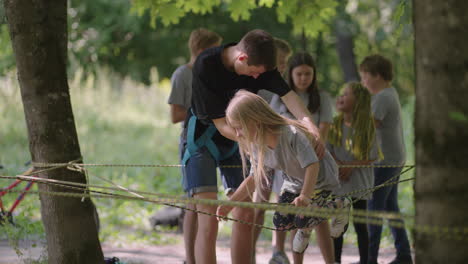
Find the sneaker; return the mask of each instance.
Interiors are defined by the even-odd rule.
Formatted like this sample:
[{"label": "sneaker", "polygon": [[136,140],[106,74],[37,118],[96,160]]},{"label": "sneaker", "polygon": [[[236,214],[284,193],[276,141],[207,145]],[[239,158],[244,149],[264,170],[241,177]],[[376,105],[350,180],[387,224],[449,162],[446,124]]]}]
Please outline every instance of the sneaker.
[{"label": "sneaker", "polygon": [[268,263],[271,264],[290,264],[289,260],[287,256],[284,251],[275,251],[277,252],[273,253],[272,257],[269,261]]},{"label": "sneaker", "polygon": [[346,230],[348,225],[349,219],[350,207],[351,209],[350,201],[346,198],[337,201],[337,209],[343,209],[341,213],[338,215],[332,218],[331,225],[331,230],[330,230],[332,239],[333,238],[337,238],[341,236]]},{"label": "sneaker", "polygon": [[307,231],[303,229],[299,229],[296,234],[293,241],[293,249],[292,247],[293,252],[301,254],[306,250],[309,244],[309,240],[311,233],[310,231]]}]

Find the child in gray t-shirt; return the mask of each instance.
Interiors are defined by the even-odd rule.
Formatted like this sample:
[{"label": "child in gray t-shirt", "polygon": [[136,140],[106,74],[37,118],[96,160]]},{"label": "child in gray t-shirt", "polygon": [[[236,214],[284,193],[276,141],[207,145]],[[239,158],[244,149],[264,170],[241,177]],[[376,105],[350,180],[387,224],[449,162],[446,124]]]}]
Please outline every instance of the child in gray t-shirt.
[{"label": "child in gray t-shirt", "polygon": [[[314,150],[314,139],[301,122],[285,118],[274,112],[262,98],[254,94],[240,90],[232,99],[226,111],[227,122],[236,130],[244,167],[246,163],[246,157],[250,157],[251,167],[251,173],[232,196],[230,200],[239,201],[251,195],[255,189],[268,188],[269,180],[264,168],[268,167],[284,171],[286,176],[279,201],[301,207],[319,207],[336,208],[335,203],[329,196],[332,190],[338,187],[338,168],[330,153],[327,151],[320,163]],[[274,222],[277,228],[282,230],[299,228],[303,232],[298,232],[293,242],[293,253],[302,257],[307,246],[309,237],[302,234],[310,234],[310,229],[326,219],[319,217],[303,217],[275,212]],[[217,214],[223,216],[227,215],[232,208],[228,206],[219,206]],[[331,234],[323,234],[329,238]],[[296,239],[299,235],[302,239]]]},{"label": "child in gray t-shirt", "polygon": [[[367,89],[357,82],[352,82],[345,85],[341,95],[337,98],[336,105],[339,114],[334,120],[329,133],[329,142],[327,147],[339,165],[369,165],[378,158],[378,149],[376,139],[376,130],[374,126],[374,121],[371,112],[371,96]],[[356,209],[363,210],[367,210],[367,201],[372,196],[368,189],[374,187],[374,177],[373,168],[369,166],[360,168],[346,167],[339,168],[339,176],[341,187],[335,190],[332,194],[341,196],[346,195],[352,196],[353,200],[352,206]],[[368,247],[368,233],[366,224],[354,223],[354,228],[357,234],[360,257],[360,263],[367,263]],[[335,256],[335,262],[341,263],[341,255],[343,243],[343,234],[332,234],[334,238]]]}]

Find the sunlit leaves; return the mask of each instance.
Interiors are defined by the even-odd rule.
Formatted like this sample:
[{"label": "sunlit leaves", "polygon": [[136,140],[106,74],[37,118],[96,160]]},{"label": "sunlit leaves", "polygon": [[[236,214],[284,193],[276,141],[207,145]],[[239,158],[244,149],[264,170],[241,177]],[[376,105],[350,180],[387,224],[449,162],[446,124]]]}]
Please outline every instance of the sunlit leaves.
[{"label": "sunlit leaves", "polygon": [[244,20],[249,20],[251,15],[250,11],[255,8],[257,7],[256,1],[250,0],[231,0],[225,2],[228,3],[228,9],[231,13],[231,18],[232,16],[233,20],[238,21],[239,19]]},{"label": "sunlit leaves", "polygon": [[147,10],[152,18],[152,26],[155,26],[157,19],[161,21],[163,25],[177,24],[181,18],[189,12],[196,13],[211,13],[214,7],[224,3],[231,15],[231,18],[235,21],[251,19],[251,11],[260,7],[276,8],[279,23],[283,23],[288,20],[292,21],[294,33],[299,34],[304,32],[306,36],[315,37],[320,32],[328,30],[328,24],[335,15],[336,12],[337,0],[260,0],[258,1],[250,0],[154,0],[133,0],[133,8],[140,16]]},{"label": "sunlit leaves", "polygon": [[274,5],[275,1],[276,0],[259,0],[259,6],[264,6],[270,8]]},{"label": "sunlit leaves", "polygon": [[303,32],[307,36],[312,37],[316,37],[318,33],[327,30],[328,25],[327,23],[335,16],[336,12],[337,0],[286,0],[282,1],[280,0],[277,7],[278,19],[280,22],[284,22],[288,19],[291,19],[293,26],[294,33],[299,34]]},{"label": "sunlit leaves", "polygon": [[185,12],[192,12],[198,14],[203,14],[212,12],[214,7],[219,5],[221,2],[221,0],[179,0]]}]

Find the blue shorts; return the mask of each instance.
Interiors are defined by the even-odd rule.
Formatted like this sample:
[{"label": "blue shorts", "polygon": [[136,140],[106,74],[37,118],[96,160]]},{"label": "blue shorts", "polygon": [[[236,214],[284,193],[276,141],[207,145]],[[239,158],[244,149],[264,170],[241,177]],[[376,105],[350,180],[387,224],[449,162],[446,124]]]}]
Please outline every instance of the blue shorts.
[{"label": "blue shorts", "polygon": [[[217,172],[216,168],[219,167],[222,181],[225,189],[225,193],[228,194],[236,190],[240,185],[244,179],[242,169],[242,162],[238,151],[230,157],[218,163],[212,156],[206,147],[202,147],[192,155],[182,169],[183,178],[182,183],[185,192],[191,197],[195,194],[205,192],[218,192],[217,181]],[[235,165],[240,166],[233,168],[223,168],[224,165]]]}]

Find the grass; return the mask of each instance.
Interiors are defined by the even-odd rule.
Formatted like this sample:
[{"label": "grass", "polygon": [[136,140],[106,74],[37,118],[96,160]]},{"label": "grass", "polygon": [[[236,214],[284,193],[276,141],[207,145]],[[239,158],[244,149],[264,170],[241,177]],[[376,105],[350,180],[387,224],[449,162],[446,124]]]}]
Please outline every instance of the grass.
[{"label": "grass", "polygon": [[[151,77],[152,85],[146,86],[126,78],[122,79],[103,67],[95,76],[84,76],[83,72],[77,71],[69,80],[72,102],[82,155],[86,163],[127,164],[179,164],[177,151],[180,126],[171,124],[169,117],[169,109],[166,103],[170,87],[168,80],[159,81],[154,70]],[[174,239],[151,231],[148,219],[160,207],[152,203],[103,199],[95,199],[101,220],[101,240],[108,243],[120,244],[127,243],[148,243],[152,244],[173,243]],[[30,159],[26,127],[20,94],[15,73],[10,73],[0,79],[0,117],[2,121],[0,128],[0,163],[5,167],[0,171],[0,175],[14,175],[19,174],[26,169],[24,163]],[[89,178],[92,184],[109,185],[98,179],[97,175],[129,188],[158,193],[183,195],[180,186],[180,168],[151,168],[89,167]],[[39,201],[30,194],[18,208],[14,217],[21,226],[28,226],[27,232],[17,231],[16,237],[20,239],[44,237],[44,231],[40,220]],[[412,121],[414,102],[413,98],[404,106],[404,117],[405,137],[408,154],[408,164],[414,164],[413,136]],[[414,208],[412,182],[400,184],[400,204],[403,213],[414,214]],[[392,241],[388,228],[384,228],[383,246],[390,246]],[[221,225],[220,234],[223,238],[228,236],[231,223]],[[353,232],[347,232],[346,241],[353,244],[356,240]],[[2,199],[6,205],[10,205],[16,197],[8,195]],[[267,213],[265,225],[272,226],[271,213]],[[271,239],[271,232],[264,231],[260,239]],[[0,186],[6,186],[10,181],[1,179]],[[0,239],[7,236],[5,232],[0,232]],[[412,172],[403,178],[412,176]]]},{"label": "grass", "polygon": [[[153,75],[154,84],[147,86],[136,83],[129,79],[120,79],[105,69],[101,69],[96,76],[83,77],[82,72],[78,71],[69,81],[72,102],[82,155],[86,163],[127,164],[178,164],[177,145],[180,127],[170,123],[168,108],[166,102],[170,88],[167,80],[159,82]],[[30,159],[27,134],[20,94],[15,75],[11,73],[3,78],[0,90],[0,116],[3,124],[0,128],[0,162],[5,168],[0,171],[1,175],[18,175],[26,169],[23,164]],[[102,224],[101,239],[106,242],[132,241],[150,243],[166,243],[165,239],[150,231],[148,217],[160,207],[151,203],[95,199]],[[98,185],[110,185],[95,177],[100,176],[126,187],[143,191],[171,194],[181,194],[179,168],[150,168],[90,167],[89,172],[90,183]],[[17,209],[14,217],[16,221],[29,221],[38,225],[37,233],[44,233],[40,220],[39,201],[30,195],[26,197]],[[6,205],[10,205],[16,197],[8,194],[3,200]],[[11,181],[1,180],[0,186],[5,186]]]}]

